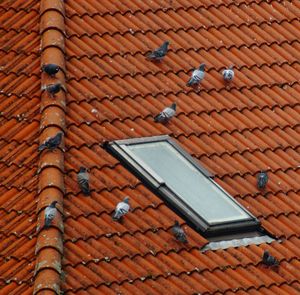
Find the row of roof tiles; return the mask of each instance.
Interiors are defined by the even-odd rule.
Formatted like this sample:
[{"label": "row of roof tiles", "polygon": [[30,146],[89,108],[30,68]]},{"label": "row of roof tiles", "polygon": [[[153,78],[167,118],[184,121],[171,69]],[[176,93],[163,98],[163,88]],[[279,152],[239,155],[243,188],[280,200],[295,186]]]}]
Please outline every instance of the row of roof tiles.
[{"label": "row of roof tiles", "polygon": [[[161,244],[156,244],[156,256],[171,259],[167,266],[159,264],[146,249],[133,250],[127,243],[132,242],[135,247],[145,238],[159,239],[163,235],[167,235],[174,218],[165,206],[153,199],[143,198],[144,194],[139,189],[143,186],[110,156],[99,148],[99,142],[109,140],[165,134],[171,134],[192,154],[216,175],[216,180],[262,221],[264,228],[276,236],[287,238],[289,242],[298,237],[296,226],[298,222],[298,187],[291,183],[289,174],[297,175],[297,153],[292,150],[298,147],[297,117],[298,99],[298,61],[294,59],[298,54],[297,22],[295,16],[298,10],[282,2],[250,1],[249,8],[244,1],[237,3],[197,3],[177,1],[171,4],[152,2],[141,7],[135,2],[116,4],[84,1],[76,4],[66,3],[66,31],[68,35],[66,45],[68,77],[67,114],[66,121],[68,125],[66,163],[67,168],[65,210],[69,217],[65,221],[65,253],[78,261],[74,266],[70,260],[66,261],[66,281],[63,287],[70,294],[81,291],[85,294],[118,292],[128,294],[161,294],[161,289],[167,294],[218,293],[226,294],[226,269],[231,264],[229,257],[222,271],[216,269],[210,274],[205,271],[198,276],[191,266],[187,272],[180,268],[182,259],[199,251],[194,248],[185,249],[180,245],[173,246],[174,241],[168,240],[167,249]],[[246,283],[243,279],[252,274],[252,264],[249,271],[245,265],[231,269],[240,278],[233,283],[237,293],[277,292],[282,288],[283,292],[297,293],[297,285],[287,286],[283,283],[287,277],[281,279],[271,272],[267,276],[274,277],[270,281]],[[133,209],[122,225],[111,224],[110,217],[114,204],[125,195],[131,196]],[[81,164],[91,168],[92,201],[84,198],[78,192],[75,172]],[[185,84],[192,68],[198,66],[200,62],[206,62],[209,69],[198,93],[186,88]],[[174,100],[178,103],[178,113],[168,126],[154,125],[152,116]],[[144,54],[164,41],[171,40],[170,50],[162,64],[145,63]],[[268,167],[270,176],[270,186],[264,197],[255,189],[255,176],[258,170]],[[220,72],[228,64],[235,64],[237,78],[231,87],[225,89]],[[148,278],[145,273],[136,273],[134,266],[145,263],[152,274]],[[229,18],[223,14],[238,11],[241,16],[234,24],[234,14]],[[83,264],[73,253],[80,253],[79,257],[87,257]],[[252,18],[242,20],[245,12],[251,13]],[[288,195],[291,208],[284,206]],[[132,266],[130,260],[133,256],[137,262]],[[197,23],[193,17],[202,13]],[[166,273],[159,273],[156,269],[166,269]],[[151,227],[159,229],[157,233],[152,232]],[[77,284],[83,274],[91,280],[84,278]],[[220,255],[226,255],[228,251],[220,251]],[[273,20],[267,17],[271,10]],[[288,263],[298,263],[292,258]],[[215,287],[207,287],[213,281]],[[87,30],[82,30],[83,22]],[[92,260],[100,256],[102,260]],[[205,280],[204,287],[199,285]]]},{"label": "row of roof tiles", "polygon": [[[35,147],[27,144],[20,145],[17,141],[12,141],[10,136],[4,141],[1,134],[1,164],[3,173],[7,169],[6,165],[15,165],[11,162],[18,161],[19,170],[6,174],[1,174],[1,187],[0,210],[1,222],[0,245],[1,259],[0,281],[1,291],[5,294],[32,294],[32,280],[35,264],[34,248],[36,243],[35,233],[36,221],[35,213],[36,205],[36,194],[34,190],[37,184],[37,178],[32,170],[24,165],[24,160],[27,164],[36,165]],[[24,119],[23,114],[32,112],[37,116],[39,107],[39,100],[35,98],[31,101],[11,95],[11,91],[19,89],[21,93],[27,88],[32,95],[38,97],[38,85],[33,89],[31,83],[27,84],[27,79],[21,79],[8,91],[4,90],[6,82],[19,71],[31,75],[39,63],[39,57],[31,51],[30,43],[38,45],[39,41],[39,35],[31,35],[31,30],[38,28],[38,14],[33,12],[16,14],[14,10],[6,9],[13,1],[2,1],[0,5],[1,23],[0,36],[1,34],[0,49],[1,70],[0,95],[0,123],[3,134],[9,129],[14,132],[19,132],[10,124],[6,125],[5,113],[12,105],[18,113],[16,118],[19,122]],[[32,126],[28,121],[15,139],[24,141],[29,131],[38,132],[39,125],[36,121]],[[17,49],[27,50],[28,55],[23,55],[16,58],[16,54],[6,53],[13,42]],[[11,43],[9,39],[15,34],[15,30],[23,30],[22,39],[15,40]],[[6,65],[11,60],[15,66],[15,60],[20,69],[15,72],[11,67]],[[15,153],[9,161],[5,156],[6,152]],[[37,8],[38,1],[20,1],[27,5],[34,2]],[[32,192],[27,191],[24,186],[31,187]],[[7,190],[6,185],[12,187]],[[13,211],[14,217],[10,218]],[[11,56],[16,59],[12,61]]]},{"label": "row of roof tiles", "polygon": [[[153,1],[142,5],[134,1],[100,2],[90,1],[66,2],[66,31],[69,36],[66,42],[68,86],[67,105],[66,171],[65,224],[65,282],[62,288],[70,294],[79,291],[83,294],[114,294],[119,291],[128,294],[161,294],[162,289],[168,294],[214,293],[239,294],[295,294],[299,291],[298,262],[299,234],[298,225],[298,154],[298,86],[298,1],[250,1],[220,2],[177,1],[173,3]],[[49,240],[55,240],[62,229],[59,219],[41,240],[36,241],[34,207],[39,213],[50,202],[44,189],[36,207],[37,176],[43,189],[49,180],[56,182],[49,192],[54,195],[65,189],[56,170],[64,171],[59,151],[48,158],[42,157],[41,167],[47,168],[49,173],[35,176],[38,156],[32,153],[37,147],[38,129],[41,118],[30,100],[37,102],[40,96],[39,73],[39,35],[35,21],[22,28],[27,16],[24,12],[30,11],[30,16],[37,21],[38,1],[15,1],[11,3],[4,1],[0,6],[7,16],[15,13],[15,27],[10,28],[3,18],[1,53],[3,57],[9,52],[8,64],[1,64],[2,86],[4,103],[1,136],[3,145],[7,145],[2,160],[9,179],[1,186],[4,196],[1,206],[6,224],[2,227],[3,245],[7,245],[8,260],[1,267],[5,272],[0,278],[8,284],[4,291],[26,294],[32,292],[33,265],[24,266],[24,257],[31,259],[33,252],[30,248],[32,241],[37,242],[37,263],[46,258],[42,253],[53,258],[46,263],[51,284],[59,279],[52,264],[62,250],[62,245],[53,244],[51,249],[46,245]],[[258,262],[262,251],[261,247],[253,246],[200,254],[196,249],[207,242],[190,228],[186,229],[191,239],[188,249],[172,240],[169,229],[176,215],[100,147],[99,143],[106,140],[165,134],[171,134],[216,175],[217,181],[262,221],[264,227],[275,236],[289,239],[281,245],[276,242],[267,247],[280,259],[282,266],[278,273],[262,268]],[[64,123],[58,122],[46,106],[52,105],[60,117],[65,109],[63,92],[54,102],[42,96],[42,141],[48,136],[47,127],[49,123],[59,128],[64,128]],[[200,92],[195,93],[184,86],[190,70],[202,61],[208,61],[209,70]],[[112,224],[110,215],[114,205],[125,193],[132,197],[133,210],[123,224]],[[151,117],[179,96],[179,113],[169,126],[154,125]],[[144,53],[166,39],[171,40],[171,50],[163,64],[144,63]],[[83,198],[78,192],[75,172],[81,164],[91,168],[92,198]],[[255,175],[258,170],[270,166],[270,187],[263,197],[255,190]],[[224,88],[219,71],[230,62],[235,64],[237,72],[236,84],[229,88]],[[196,254],[218,260],[217,266],[205,265],[205,258],[198,259],[196,263],[203,264],[203,270],[195,270],[190,264]],[[61,64],[56,52],[65,46],[58,45],[42,55],[42,60],[49,61],[52,55]],[[195,20],[189,15],[199,16],[199,12],[206,16],[200,18],[207,27],[194,31]],[[43,48],[51,48],[51,38],[45,33]],[[37,275],[36,282],[47,288],[47,283]],[[162,16],[161,28],[156,27],[157,16]],[[251,14],[252,18],[242,20],[245,11]],[[108,33],[104,32],[94,20],[98,20]],[[243,262],[235,264],[233,260],[240,256]],[[86,25],[87,31],[82,32],[80,22]],[[13,276],[18,284],[7,282]],[[22,112],[18,112],[20,104],[25,104]],[[127,32],[122,23],[130,25]],[[11,199],[11,193],[17,193],[15,198]],[[234,17],[237,10],[241,18]],[[271,13],[273,20],[265,18]],[[20,253],[15,251],[20,244]],[[248,248],[252,254],[244,253]],[[58,163],[53,163],[58,155]]]}]

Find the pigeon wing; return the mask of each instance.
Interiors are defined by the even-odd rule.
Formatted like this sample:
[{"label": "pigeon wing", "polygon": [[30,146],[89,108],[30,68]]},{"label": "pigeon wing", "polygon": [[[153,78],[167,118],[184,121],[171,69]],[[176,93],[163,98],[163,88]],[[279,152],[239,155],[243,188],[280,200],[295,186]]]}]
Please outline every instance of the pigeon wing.
[{"label": "pigeon wing", "polygon": [[179,226],[177,226],[175,225],[172,229],[172,231],[174,235],[177,240],[183,243],[186,243],[187,241],[186,234],[185,234],[183,229]]},{"label": "pigeon wing", "polygon": [[121,203],[118,203],[116,207],[114,216],[113,217],[114,220],[118,220],[123,216],[129,212],[130,208],[129,204],[128,204],[124,202],[119,202]]},{"label": "pigeon wing", "polygon": [[57,210],[56,208],[48,207],[45,210],[45,228],[48,228],[51,224],[56,214]]},{"label": "pigeon wing", "polygon": [[78,183],[80,187],[80,188],[85,195],[89,195],[90,194],[89,181],[89,174],[86,172],[81,172],[83,173],[78,173],[77,177]]}]

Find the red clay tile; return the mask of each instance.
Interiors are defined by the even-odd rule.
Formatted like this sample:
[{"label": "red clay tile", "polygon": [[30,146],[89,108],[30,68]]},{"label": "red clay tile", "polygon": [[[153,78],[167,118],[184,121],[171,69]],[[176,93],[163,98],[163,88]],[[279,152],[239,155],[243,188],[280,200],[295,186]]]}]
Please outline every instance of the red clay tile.
[{"label": "red clay tile", "polygon": [[[48,294],[58,292],[61,281],[59,274],[61,254],[65,255],[63,263],[66,276],[63,290],[73,294],[239,294],[297,294],[299,290],[299,209],[298,186],[299,138],[299,24],[300,6],[298,2],[234,1],[155,1],[142,3],[138,1],[81,1],[76,3],[44,0],[40,3],[32,1],[5,1],[0,4],[0,60],[1,96],[0,159],[2,174],[0,210],[3,214],[0,245],[10,258],[0,268],[1,279],[11,273],[15,275],[13,282],[5,282],[4,290],[12,294]],[[261,221],[264,228],[284,241],[267,245],[240,247],[200,253],[199,249],[208,241],[186,225],[190,245],[182,246],[173,239],[170,228],[176,215],[99,145],[104,141],[169,134],[216,176],[215,180]],[[57,63],[62,69],[55,79],[65,85],[68,92],[60,92],[54,100],[39,88],[55,80],[39,73],[39,64]],[[37,145],[48,137],[66,128],[66,152],[63,159],[62,150],[42,153],[37,161]],[[39,218],[38,227],[42,225],[44,208],[53,200],[58,200],[59,215],[49,230],[39,232],[37,242],[34,238],[37,214]],[[114,205],[126,195],[130,196],[133,209],[122,224],[111,222]],[[153,123],[152,117],[173,100],[178,103],[178,113],[168,126]],[[198,91],[188,89],[185,84],[193,68],[203,62],[207,63],[207,74]],[[156,64],[146,61],[143,55],[161,44],[165,40],[171,40],[170,51],[162,63]],[[81,165],[90,169],[92,197],[84,197],[77,186],[76,173]],[[263,249],[267,249],[280,260],[279,272],[262,267],[260,262]],[[268,169],[270,179],[265,193],[256,190],[256,175],[260,169]],[[235,66],[236,78],[230,86],[224,85],[220,72],[230,64]],[[27,266],[29,274],[24,273],[24,258],[35,260],[43,264],[35,278],[35,288],[32,287],[33,265]],[[65,219],[65,245],[62,244],[62,213]],[[67,193],[63,203],[64,183],[63,178],[64,164],[66,168],[65,184]],[[32,251],[32,244],[36,244],[37,258]],[[41,193],[36,195],[37,187]]]}]

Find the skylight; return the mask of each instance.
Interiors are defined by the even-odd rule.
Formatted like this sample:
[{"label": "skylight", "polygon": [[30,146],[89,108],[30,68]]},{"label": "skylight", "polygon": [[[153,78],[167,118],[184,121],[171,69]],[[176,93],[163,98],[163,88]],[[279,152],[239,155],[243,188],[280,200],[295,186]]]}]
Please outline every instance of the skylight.
[{"label": "skylight", "polygon": [[108,149],[126,165],[141,179],[165,200],[171,206],[195,226],[205,233],[212,234],[219,232],[234,232],[255,229],[259,224],[258,220],[239,204],[213,180],[212,176],[173,140],[168,136],[158,136],[145,138],[115,141],[108,144]]}]

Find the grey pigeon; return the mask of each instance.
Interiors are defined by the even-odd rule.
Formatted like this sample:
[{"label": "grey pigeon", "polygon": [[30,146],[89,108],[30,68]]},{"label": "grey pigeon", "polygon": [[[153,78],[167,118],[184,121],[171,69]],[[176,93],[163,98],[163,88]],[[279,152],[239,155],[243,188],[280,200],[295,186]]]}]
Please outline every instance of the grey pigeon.
[{"label": "grey pigeon", "polygon": [[180,226],[179,222],[176,219],[174,226],[172,227],[172,231],[177,241],[184,243],[188,243],[186,235],[184,231]]},{"label": "grey pigeon", "polygon": [[274,257],[270,254],[268,250],[265,250],[263,254],[262,261],[263,264],[267,266],[277,266],[279,265],[279,261]]},{"label": "grey pigeon", "polygon": [[46,140],[46,141],[39,146],[38,151],[42,151],[47,148],[48,149],[52,151],[53,150],[59,146],[62,140],[62,138],[63,132],[58,132],[56,135],[47,139]]},{"label": "grey pigeon", "polygon": [[175,115],[176,111],[176,103],[171,103],[173,104],[169,107],[166,107],[164,110],[154,117],[154,121],[157,122],[162,123],[166,123]]},{"label": "grey pigeon", "polygon": [[90,195],[89,180],[89,175],[86,168],[84,167],[80,167],[79,173],[77,175],[77,180],[80,188],[84,195]]},{"label": "grey pigeon", "polygon": [[129,201],[129,197],[125,197],[123,201],[119,202],[116,207],[115,210],[113,217],[113,220],[118,221],[126,214],[129,212],[130,208]]},{"label": "grey pigeon", "polygon": [[58,65],[54,64],[47,64],[42,66],[42,71],[48,74],[49,76],[54,77],[56,73],[60,70],[60,67]]},{"label": "grey pigeon", "polygon": [[162,46],[149,53],[146,57],[147,57],[147,59],[154,61],[161,61],[167,53],[169,44],[170,43],[169,41],[165,41]]},{"label": "grey pigeon", "polygon": [[57,84],[52,84],[44,86],[42,89],[42,90],[46,90],[52,98],[53,96],[54,98],[55,94],[57,94],[61,89],[65,89],[64,88],[60,83],[55,83]]},{"label": "grey pigeon", "polygon": [[263,171],[261,171],[257,176],[257,188],[261,190],[264,189],[265,189],[266,186],[268,181],[268,177],[267,172]]},{"label": "grey pigeon", "polygon": [[231,82],[234,78],[234,73],[233,66],[230,66],[230,67],[224,70],[223,71],[222,73],[224,81],[228,83],[229,82]]},{"label": "grey pigeon", "polygon": [[199,67],[199,68],[194,70],[189,80],[186,85],[190,87],[197,85],[204,79],[205,73],[205,65],[203,62]]},{"label": "grey pigeon", "polygon": [[56,205],[57,201],[53,201],[50,205],[46,207],[45,212],[45,216],[44,227],[45,229],[49,228],[54,218],[57,213]]}]

